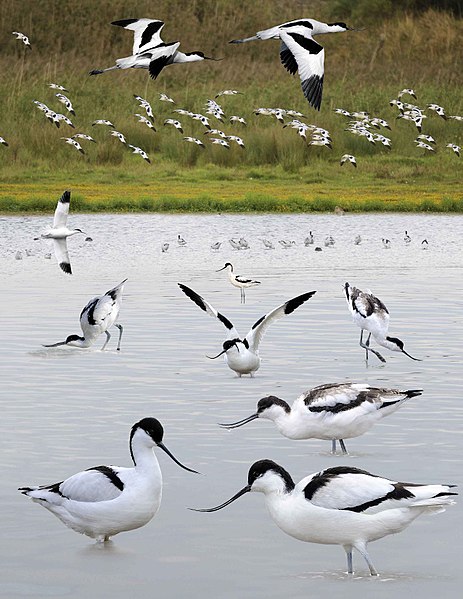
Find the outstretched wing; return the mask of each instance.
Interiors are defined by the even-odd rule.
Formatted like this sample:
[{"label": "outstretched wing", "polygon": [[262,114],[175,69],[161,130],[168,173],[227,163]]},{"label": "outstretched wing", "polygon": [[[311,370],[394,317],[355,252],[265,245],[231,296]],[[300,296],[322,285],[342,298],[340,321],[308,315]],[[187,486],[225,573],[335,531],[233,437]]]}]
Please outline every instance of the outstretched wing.
[{"label": "outstretched wing", "polygon": [[72,274],[72,272],[66,238],[62,239],[53,239],[54,252],[61,270],[67,274]]},{"label": "outstretched wing", "polygon": [[320,110],[322,95],[324,72],[324,50],[322,46],[314,41],[312,37],[289,31],[282,31],[280,34],[282,45],[280,51],[280,56],[283,64],[291,73],[295,73],[295,62],[301,80],[301,84],[304,95],[308,101],[315,109]]},{"label": "outstretched wing", "polygon": [[269,325],[284,316],[290,314],[314,295],[317,291],[312,291],[291,299],[286,302],[265,315],[255,322],[245,339],[248,342],[251,349],[256,351]]},{"label": "outstretched wing", "polygon": [[143,18],[141,19],[125,19],[112,22],[111,24],[125,28],[134,32],[133,55],[139,54],[162,43],[160,33],[164,25],[163,21]]},{"label": "outstretched wing", "polygon": [[57,204],[54,215],[53,226],[55,228],[65,227],[66,225],[69,212],[70,202],[70,191],[65,191],[62,195]]},{"label": "outstretched wing", "polygon": [[172,62],[172,58],[176,52],[181,42],[174,42],[169,44],[163,44],[156,48],[150,52],[151,58],[149,65],[149,71],[151,79],[156,79],[164,67]]},{"label": "outstretched wing", "polygon": [[210,304],[203,298],[198,294],[188,287],[184,285],[179,283],[180,289],[200,308],[211,316],[218,319],[226,328],[228,332],[227,339],[235,339],[240,337],[234,326],[225,316],[220,313]]}]

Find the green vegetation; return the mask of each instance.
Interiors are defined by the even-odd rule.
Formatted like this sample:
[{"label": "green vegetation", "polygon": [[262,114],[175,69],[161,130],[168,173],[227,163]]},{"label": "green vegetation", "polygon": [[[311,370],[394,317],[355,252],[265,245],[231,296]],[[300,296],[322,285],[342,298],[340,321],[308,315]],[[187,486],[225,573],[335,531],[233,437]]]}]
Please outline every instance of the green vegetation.
[{"label": "green vegetation", "polygon": [[[463,123],[429,114],[422,128],[438,142],[436,154],[426,155],[413,144],[417,131],[412,123],[395,119],[397,111],[388,105],[402,87],[413,87],[418,95],[417,105],[437,102],[445,107],[447,114],[463,114],[463,99],[461,94],[463,53],[461,42],[463,24],[450,0],[446,6],[455,12],[418,11],[433,2],[395,2],[391,12],[389,0],[376,0],[373,21],[364,2],[316,1],[301,9],[272,0],[254,3],[243,0],[157,1],[155,12],[150,0],[101,0],[96,14],[94,1],[42,0],[3,0],[0,6],[0,29],[5,32],[18,30],[30,35],[33,51],[29,51],[12,37],[4,42],[0,64],[0,134],[10,143],[8,148],[0,146],[0,212],[49,211],[64,188],[72,189],[74,209],[93,211],[284,211],[333,210],[336,205],[350,211],[385,210],[463,211],[463,193],[461,189],[461,160],[444,145],[449,142],[463,145]],[[278,43],[273,41],[229,47],[227,40],[302,15],[325,20],[345,20],[354,26],[366,25],[366,31],[324,36],[326,76],[322,112],[310,110],[302,95],[298,78],[292,78],[278,63]],[[116,58],[130,54],[133,34],[108,25],[115,18],[146,16],[166,20],[163,36],[166,41],[181,39],[183,51],[199,49],[224,61],[167,67],[154,83],[145,71],[114,72],[95,77],[87,76],[90,69],[111,66]],[[180,107],[204,113],[204,102],[225,88],[242,90],[243,95],[218,99],[228,116],[236,113],[247,118],[248,127],[211,120],[211,125],[244,138],[247,150],[234,146],[229,150],[206,143],[205,151],[185,142],[176,130],[162,125],[164,119],[172,116],[172,105],[158,102],[159,92],[169,93]],[[271,117],[253,115],[253,109],[264,106],[291,108],[305,113],[308,121],[331,131],[334,149],[308,147],[293,129],[285,129]],[[336,106],[351,110],[366,110],[389,121],[393,131],[380,131],[392,139],[392,152],[345,132],[346,120],[332,111]],[[31,102],[36,99],[63,113],[65,109],[46,85],[52,81],[67,86],[76,111],[75,132],[64,124],[57,130]],[[103,127],[90,127],[95,118],[110,118],[131,143],[142,147],[151,156],[151,166],[132,153]],[[132,115],[140,110],[132,95],[138,93],[152,102],[157,133],[150,131]],[[92,134],[98,143],[81,142],[87,153],[83,156],[59,139],[78,131]],[[186,134],[203,138],[203,125],[180,116]],[[357,156],[358,169],[338,163],[344,152]],[[400,5],[418,13],[401,12]]]}]

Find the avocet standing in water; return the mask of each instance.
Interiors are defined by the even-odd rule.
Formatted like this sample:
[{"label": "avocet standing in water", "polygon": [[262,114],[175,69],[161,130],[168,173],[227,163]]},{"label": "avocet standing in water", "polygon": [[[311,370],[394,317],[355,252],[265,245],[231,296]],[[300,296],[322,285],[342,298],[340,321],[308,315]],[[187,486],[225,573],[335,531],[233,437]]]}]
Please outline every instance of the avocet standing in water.
[{"label": "avocet standing in water", "polygon": [[262,283],[258,281],[245,278],[239,275],[235,275],[234,272],[233,266],[231,263],[227,262],[224,267],[218,270],[217,272],[227,269],[230,283],[234,286],[240,288],[241,294],[241,303],[245,303],[245,289],[251,287],[256,286]]},{"label": "avocet standing in water", "polygon": [[273,520],[283,532],[301,541],[333,545],[342,545],[347,555],[347,573],[353,575],[353,548],[364,557],[372,576],[378,575],[367,551],[368,543],[402,531],[419,516],[426,513],[441,513],[447,506],[455,503],[453,497],[458,494],[450,490],[456,485],[403,483],[390,480],[357,468],[345,466],[330,468],[305,477],[296,485],[285,468],[268,459],[253,463],[248,474],[248,484],[226,502],[213,508],[193,510],[201,512],[214,512],[227,506],[248,492],[264,492],[267,507]]},{"label": "avocet standing in water", "polygon": [[72,274],[71,264],[67,247],[67,238],[76,234],[86,234],[80,228],[72,229],[68,229],[66,225],[69,212],[71,191],[65,191],[62,195],[57,204],[54,215],[53,226],[44,232],[41,237],[45,239],[52,239],[55,255],[62,271],[68,274]]},{"label": "avocet standing in water", "polygon": [[233,40],[229,43],[241,43],[258,40],[280,39],[280,60],[289,73],[293,75],[298,71],[301,81],[302,91],[309,104],[319,111],[321,106],[324,75],[324,48],[314,40],[313,36],[321,34],[350,31],[356,31],[341,22],[326,24],[313,19],[298,19],[257,32],[256,35],[248,38]]},{"label": "avocet standing in water", "polygon": [[80,323],[83,334],[83,337],[76,335],[71,335],[67,337],[65,341],[43,346],[45,347],[56,347],[65,345],[82,348],[86,348],[91,347],[102,333],[106,333],[106,340],[101,350],[103,352],[111,337],[108,329],[114,324],[119,330],[119,336],[117,350],[120,351],[120,344],[123,331],[123,326],[114,322],[118,317],[121,305],[123,288],[127,279],[124,279],[121,283],[101,296],[97,296],[90,300],[83,309],[80,315]]},{"label": "avocet standing in water", "polygon": [[223,350],[217,355],[209,359],[215,359],[224,354],[227,365],[241,377],[244,374],[250,374],[252,378],[254,374],[259,368],[261,361],[259,354],[259,345],[269,325],[284,316],[290,314],[314,295],[317,291],[312,291],[293,298],[258,319],[245,337],[241,339],[233,324],[198,294],[183,284],[179,284],[180,289],[199,307],[209,315],[219,320],[226,328],[228,332],[227,338],[223,345]]},{"label": "avocet standing in water", "polygon": [[[388,336],[389,320],[389,312],[383,302],[376,297],[368,290],[364,292],[346,282],[344,288],[346,298],[354,323],[361,328],[361,332],[359,345],[366,350],[366,360],[368,363],[368,351],[373,352],[382,362],[386,362],[385,358],[377,351],[370,347],[370,339],[372,335],[376,342],[380,345],[392,351],[402,352],[410,358],[416,361],[422,361],[413,357],[404,350],[404,344],[400,339]],[[363,333],[365,329],[369,334],[366,343],[363,343]]]},{"label": "avocet standing in water", "polygon": [[156,446],[162,449],[174,462],[187,471],[197,473],[179,462],[163,443],[164,430],[160,422],[154,418],[144,418],[132,426],[129,440],[130,454],[134,464],[133,468],[113,466],[97,466],[80,472],[61,482],[48,485],[19,488],[21,492],[50,511],[67,526],[77,532],[95,539],[99,542],[106,542],[114,535],[139,528],[147,524],[156,514],[160,507],[162,491],[162,476],[158,461],[153,451]]},{"label": "avocet standing in water", "polygon": [[232,429],[240,427],[256,419],[265,419],[273,421],[281,434],[290,439],[298,440],[315,438],[332,441],[332,453],[336,453],[336,441],[339,441],[342,453],[347,454],[344,439],[357,437],[365,433],[378,421],[399,409],[409,399],[421,395],[423,390],[410,390],[404,391],[374,387],[364,384],[346,382],[320,385],[300,395],[290,408],[286,401],[274,396],[269,396],[258,400],[256,413],[242,420],[228,424],[220,424],[223,428]]}]

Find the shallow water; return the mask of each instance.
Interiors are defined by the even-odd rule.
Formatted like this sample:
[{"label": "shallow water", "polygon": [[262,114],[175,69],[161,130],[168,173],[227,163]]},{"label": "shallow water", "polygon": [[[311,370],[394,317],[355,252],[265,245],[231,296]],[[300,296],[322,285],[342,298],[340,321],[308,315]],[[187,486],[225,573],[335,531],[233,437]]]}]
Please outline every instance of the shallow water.
[{"label": "shallow water", "polygon": [[[343,216],[123,215],[71,215],[69,222],[93,236],[92,244],[77,236],[68,240],[75,276],[62,275],[54,259],[44,260],[49,242],[32,240],[51,220],[43,217],[0,217],[0,269],[3,286],[0,342],[2,411],[0,500],[2,511],[0,565],[3,597],[115,597],[158,595],[164,597],[287,597],[327,596],[349,599],[370,588],[376,597],[403,596],[413,592],[422,599],[461,593],[461,505],[436,516],[422,516],[405,531],[370,545],[370,554],[381,576],[371,580],[361,557],[354,554],[355,578],[345,576],[345,555],[341,547],[304,544],[283,534],[269,519],[262,495],[247,495],[228,508],[215,514],[192,513],[186,507],[210,507],[224,501],[246,484],[248,467],[257,459],[271,458],[285,466],[296,480],[326,467],[348,463],[401,481],[457,483],[462,481],[463,407],[461,396],[461,316],[463,281],[462,217],[390,215]],[[181,470],[160,451],[159,458],[164,479],[163,503],[157,517],[144,528],[117,536],[107,548],[65,528],[56,518],[15,491],[19,485],[53,483],[94,464],[130,465],[127,445],[130,426],[144,415],[158,417],[165,427],[165,445],[183,462],[205,474],[201,477]],[[350,457],[331,456],[329,441],[294,441],[281,437],[270,422],[258,421],[234,431],[221,430],[215,423],[236,421],[254,412],[257,399],[273,393],[291,402],[304,390],[320,383],[350,380],[403,388],[424,388],[424,393],[361,437],[347,441]],[[262,365],[254,379],[237,377],[220,360],[210,361],[204,356],[220,352],[224,330],[179,291],[177,281],[191,286],[231,319],[243,335],[259,316],[291,297],[316,288],[317,294],[297,311],[270,328],[261,346]],[[385,366],[372,357],[368,369],[358,343],[359,331],[351,322],[341,288],[346,280],[381,297],[391,313],[391,333],[403,339],[408,352],[425,360],[419,363],[384,349]],[[46,350],[40,346],[79,332],[78,313],[90,298],[105,291],[127,277],[120,322],[125,326],[120,355],[116,351],[116,329],[107,351],[89,350],[66,348]],[[238,273],[263,281],[260,287],[248,290],[246,305],[240,305],[239,291],[229,285],[225,272],[214,272],[230,260]],[[251,243],[250,251],[232,251],[227,239],[243,236]],[[310,230],[314,231],[319,253],[301,243]],[[278,239],[296,240],[292,249],[282,250]],[[33,255],[15,261],[16,252],[27,248]],[[276,250],[264,250],[263,237],[274,241]],[[332,234],[337,244],[325,249],[323,239]],[[405,228],[414,241],[408,247],[402,243]],[[382,249],[381,237],[391,239],[391,250]],[[224,241],[218,252],[210,250],[211,242]],[[176,238],[179,233],[189,242],[178,248]],[[363,243],[354,247],[353,238],[360,233]],[[168,253],[161,253],[162,242],[170,242]],[[426,252],[421,248],[424,237],[430,242]]]}]

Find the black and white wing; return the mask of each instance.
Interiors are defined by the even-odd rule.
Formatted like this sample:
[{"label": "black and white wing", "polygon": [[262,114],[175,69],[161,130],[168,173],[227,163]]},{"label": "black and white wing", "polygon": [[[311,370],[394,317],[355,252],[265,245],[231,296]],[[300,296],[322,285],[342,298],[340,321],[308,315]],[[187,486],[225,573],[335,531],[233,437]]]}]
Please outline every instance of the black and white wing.
[{"label": "black and white wing", "polygon": [[67,274],[72,274],[72,271],[70,262],[69,253],[67,247],[67,238],[61,239],[53,239],[54,252],[61,270]]},{"label": "black and white wing", "polygon": [[119,309],[118,295],[112,289],[111,291],[101,296],[96,297],[89,301],[87,305],[83,309],[80,315],[80,322],[84,335],[86,332],[85,327],[88,325],[101,327],[105,330],[108,319],[114,321],[117,316]]},{"label": "black and white wing", "polygon": [[151,58],[149,65],[149,71],[151,79],[156,79],[164,67],[171,63],[174,56],[181,42],[174,42],[169,44],[164,44],[150,52]]},{"label": "black and white wing", "polygon": [[299,482],[295,489],[304,494],[306,500],[317,506],[329,509],[353,511],[359,513],[365,512],[372,513],[394,508],[418,506],[436,506],[448,504],[451,500],[448,496],[456,494],[449,491],[450,485],[419,485],[411,483],[402,483],[389,480],[357,468],[340,466],[328,469],[307,477]]},{"label": "black and white wing", "polygon": [[281,41],[280,56],[282,63],[289,72],[293,75],[298,70],[301,81],[301,84],[304,95],[308,101],[315,109],[320,110],[322,96],[324,72],[324,50],[322,46],[314,41],[312,37],[289,31],[281,31],[280,35]]},{"label": "black and white wing", "polygon": [[372,315],[376,311],[382,311],[387,315],[389,314],[388,310],[381,300],[369,292],[363,292],[359,289],[355,287],[351,287],[347,282],[345,288],[346,297],[352,312],[358,314],[364,318]]},{"label": "black and white wing", "polygon": [[112,22],[111,25],[119,26],[134,32],[133,55],[139,54],[162,43],[160,33],[164,25],[163,21],[143,18],[141,19],[125,19]]},{"label": "black and white wing", "polygon": [[19,490],[34,499],[38,499],[52,503],[60,502],[64,499],[81,502],[87,502],[91,503],[111,500],[119,497],[124,488],[124,482],[119,476],[119,470],[124,470],[115,467],[103,466],[98,466],[78,473],[59,483],[36,487],[24,487]]},{"label": "black and white wing", "polygon": [[240,337],[234,326],[226,317],[219,312],[210,304],[203,298],[198,294],[188,287],[184,285],[179,283],[180,289],[198,306],[204,311],[208,314],[214,318],[218,319],[226,328],[228,332],[227,339],[236,339]]},{"label": "black and white wing", "polygon": [[256,351],[267,329],[272,323],[286,315],[290,314],[314,295],[317,291],[311,291],[291,299],[260,318],[255,322],[245,339],[252,350]]},{"label": "black and white wing", "polygon": [[70,205],[70,191],[65,191],[62,195],[58,202],[55,210],[53,224],[53,228],[58,228],[66,226]]}]

